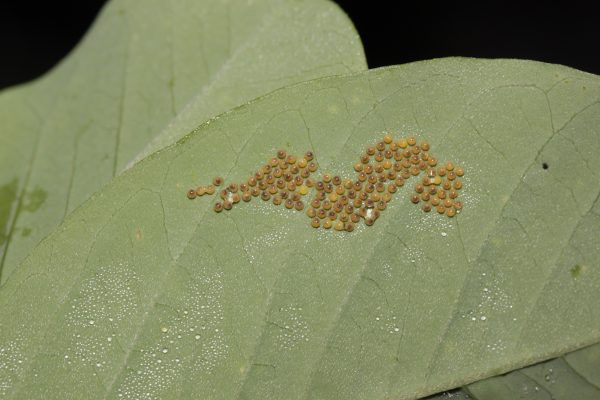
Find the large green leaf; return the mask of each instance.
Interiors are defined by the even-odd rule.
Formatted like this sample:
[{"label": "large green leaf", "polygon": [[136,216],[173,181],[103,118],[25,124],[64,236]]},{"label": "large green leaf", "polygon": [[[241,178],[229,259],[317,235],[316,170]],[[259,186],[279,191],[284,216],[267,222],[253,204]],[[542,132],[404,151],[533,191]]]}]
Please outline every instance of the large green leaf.
[{"label": "large green leaf", "polygon": [[72,55],[47,76],[33,84],[5,91],[0,97],[0,279],[3,283],[15,267],[41,239],[51,232],[69,213],[121,170],[144,148],[177,113],[182,112],[166,140],[188,132],[189,124],[196,125],[217,114],[281,86],[318,77],[364,70],[366,66],[360,41],[350,21],[334,4],[321,0],[238,2],[211,0],[165,0],[132,1],[118,0],[110,3],[103,11],[84,41]]},{"label": "large green leaf", "polygon": [[[3,350],[0,382],[7,398],[123,397],[172,398],[348,399],[416,398],[525,366],[600,341],[600,281],[599,260],[600,208],[597,184],[600,167],[600,78],[566,68],[530,62],[446,59],[372,71],[349,77],[331,77],[280,90],[205,124],[176,145],[145,160],[115,180],[74,213],[23,262],[0,293],[0,346]],[[234,180],[244,179],[281,145],[296,154],[313,148],[322,169],[347,176],[364,146],[378,138],[383,130],[415,134],[430,141],[434,154],[465,166],[465,209],[455,220],[423,213],[408,200],[409,187],[401,189],[376,224],[347,234],[312,229],[303,213],[287,212],[256,200],[229,213],[213,214],[210,199],[186,200],[185,190],[218,174]]]}]

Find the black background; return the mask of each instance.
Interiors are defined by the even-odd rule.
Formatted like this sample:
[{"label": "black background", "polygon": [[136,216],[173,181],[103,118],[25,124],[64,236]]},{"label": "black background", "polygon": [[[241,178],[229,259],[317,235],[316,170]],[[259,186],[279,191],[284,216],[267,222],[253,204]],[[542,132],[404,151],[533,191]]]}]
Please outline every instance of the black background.
[{"label": "black background", "polygon": [[[600,75],[600,20],[595,13],[574,3],[553,6],[547,2],[538,2],[537,8],[485,2],[485,6],[456,5],[463,2],[445,2],[453,4],[439,5],[417,1],[413,4],[397,1],[361,1],[337,0],[338,4],[349,14],[363,41],[370,68],[446,56],[462,56],[496,58],[524,58],[566,65]],[[88,28],[105,1],[101,0],[73,0],[33,2],[7,0],[0,3],[0,88],[27,81],[42,74],[54,65],[70,51]]]}]

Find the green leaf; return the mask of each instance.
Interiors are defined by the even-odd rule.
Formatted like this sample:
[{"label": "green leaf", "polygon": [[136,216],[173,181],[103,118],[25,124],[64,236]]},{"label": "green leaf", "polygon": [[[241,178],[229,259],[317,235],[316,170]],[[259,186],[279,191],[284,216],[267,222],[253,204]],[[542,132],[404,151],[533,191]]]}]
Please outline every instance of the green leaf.
[{"label": "green leaf", "polygon": [[[99,397],[292,399],[417,398],[519,368],[600,341],[599,195],[597,185],[600,168],[600,78],[559,66],[524,61],[445,59],[371,71],[353,76],[326,78],[279,90],[204,125],[172,147],[150,157],[116,179],[76,211],[22,263],[0,293],[1,384],[6,398]],[[212,213],[212,199],[187,200],[187,189],[221,175],[232,181],[244,180],[281,146],[296,155],[312,148],[322,171],[354,177],[351,167],[365,146],[381,137],[381,131],[415,135],[430,142],[434,155],[465,167],[463,212],[454,219],[424,213],[409,201],[412,183],[401,188],[375,225],[346,233],[311,229],[307,216],[256,200],[220,214]],[[571,272],[575,265],[581,266],[576,278]]]},{"label": "green leaf", "polygon": [[468,390],[472,398],[478,400],[510,400],[514,399],[567,400],[573,399],[584,400],[592,400],[600,398],[600,343],[592,346],[569,353],[562,357],[512,372],[502,376],[491,378],[469,385]]},{"label": "green leaf", "polygon": [[189,132],[191,127],[244,102],[282,86],[318,77],[365,70],[366,65],[360,41],[350,21],[334,4],[324,1],[291,1],[227,2],[214,0],[128,1],[112,1],[103,11],[92,29],[75,52],[45,77],[32,84],[5,91],[0,98],[0,282],[4,282],[19,262],[73,210],[132,161],[175,115],[181,113],[167,136],[160,136],[162,144]]}]

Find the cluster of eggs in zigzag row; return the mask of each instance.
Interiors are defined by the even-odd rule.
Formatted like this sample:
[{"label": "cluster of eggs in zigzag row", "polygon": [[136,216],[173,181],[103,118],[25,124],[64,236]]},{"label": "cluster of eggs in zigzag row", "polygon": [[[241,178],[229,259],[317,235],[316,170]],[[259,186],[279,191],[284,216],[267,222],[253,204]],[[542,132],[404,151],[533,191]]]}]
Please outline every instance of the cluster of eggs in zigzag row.
[{"label": "cluster of eggs in zigzag row", "polygon": [[[312,152],[308,151],[301,159],[280,150],[264,165],[244,182],[230,184],[219,192],[221,200],[214,205],[215,212],[232,209],[235,204],[250,201],[254,196],[292,210],[301,211],[306,208],[302,199],[313,189],[317,192],[305,211],[313,227],[333,228],[340,231],[352,231],[361,220],[368,226],[373,225],[390,202],[393,194],[411,178],[425,172],[425,176],[415,185],[411,200],[415,204],[422,203],[422,210],[429,213],[432,209],[451,218],[462,209],[462,202],[458,200],[458,191],[463,187],[460,179],[464,174],[464,169],[449,162],[437,168],[438,160],[429,153],[430,145],[426,142],[418,143],[413,137],[396,141],[388,134],[374,146],[369,146],[353,167],[356,174],[355,180],[324,174],[318,180],[310,177],[318,168]],[[187,195],[190,200],[206,194],[212,195],[223,183],[223,178],[215,177],[211,185],[198,187],[188,191]]]}]

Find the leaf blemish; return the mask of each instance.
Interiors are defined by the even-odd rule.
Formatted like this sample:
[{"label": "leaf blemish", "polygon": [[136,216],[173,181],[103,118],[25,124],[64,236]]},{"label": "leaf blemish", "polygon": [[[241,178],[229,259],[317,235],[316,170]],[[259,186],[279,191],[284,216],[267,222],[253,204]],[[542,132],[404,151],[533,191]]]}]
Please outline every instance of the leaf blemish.
[{"label": "leaf blemish", "polygon": [[[462,185],[461,178],[465,173],[464,169],[450,162],[438,167],[438,159],[430,154],[430,144],[423,140],[419,145],[415,137],[403,138],[396,141],[388,133],[374,146],[368,146],[353,167],[356,174],[355,181],[324,173],[317,181],[310,175],[319,169],[310,150],[302,158],[287,154],[282,148],[272,158],[244,182],[238,184],[232,183],[218,193],[222,200],[214,205],[214,211],[218,213],[230,209],[241,200],[248,202],[254,197],[259,197],[264,201],[270,201],[277,206],[283,205],[286,209],[300,211],[306,208],[302,199],[312,190],[315,194],[306,211],[312,227],[351,232],[362,219],[366,226],[372,226],[387,207],[393,196],[410,178],[425,175],[414,187],[410,200],[415,204],[422,204],[421,209],[427,213],[434,209],[440,214],[452,218],[462,210],[463,204],[458,198]],[[189,189],[186,196],[190,199],[214,193],[214,187],[223,184],[222,178],[215,177],[212,185]]]}]

